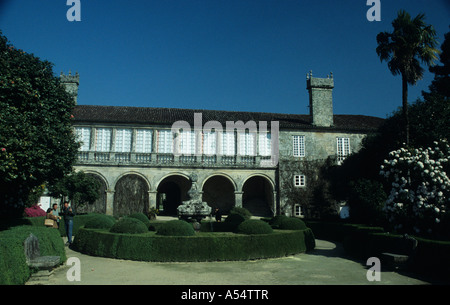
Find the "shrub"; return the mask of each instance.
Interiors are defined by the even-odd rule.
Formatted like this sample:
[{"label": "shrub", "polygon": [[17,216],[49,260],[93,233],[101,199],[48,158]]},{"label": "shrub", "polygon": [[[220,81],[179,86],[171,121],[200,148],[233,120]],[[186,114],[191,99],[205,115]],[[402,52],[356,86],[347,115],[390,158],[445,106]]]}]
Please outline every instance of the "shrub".
[{"label": "shrub", "polygon": [[385,203],[384,209],[391,224],[397,231],[418,234],[435,234],[442,231],[444,217],[450,207],[450,179],[447,173],[450,163],[450,146],[446,140],[434,143],[434,147],[413,149],[405,148],[390,152],[389,159],[384,161],[379,174],[383,176],[391,187],[390,193]]},{"label": "shrub", "polygon": [[124,217],[126,218],[123,218],[117,222],[110,228],[110,232],[117,233],[123,233],[136,234],[148,232],[148,228],[139,220],[135,218],[128,217]]},{"label": "shrub", "polygon": [[307,226],[306,225],[301,219],[292,217],[287,217],[283,219],[282,219],[280,224],[279,227],[280,229],[285,230],[303,230],[307,229]]},{"label": "shrub", "polygon": [[241,207],[234,207],[230,210],[229,215],[231,216],[233,214],[241,215],[245,220],[250,219],[252,215],[250,211],[245,208]]},{"label": "shrub", "polygon": [[225,220],[224,224],[226,225],[226,229],[231,232],[235,231],[240,224],[246,220],[243,215],[237,214],[230,214]]},{"label": "shrub", "polygon": [[169,236],[191,236],[195,235],[195,232],[192,225],[182,220],[173,220],[167,222],[158,229],[157,233],[158,235]]},{"label": "shrub", "polygon": [[147,227],[148,229],[150,225],[150,221],[148,217],[143,213],[135,213],[128,216],[129,217],[134,218],[139,220],[144,223]]},{"label": "shrub", "polygon": [[41,208],[37,205],[34,205],[28,208],[25,208],[24,213],[26,218],[27,217],[39,217],[46,216],[46,212]]},{"label": "shrub", "polygon": [[177,262],[212,261],[232,261],[281,257],[312,250],[314,246],[313,236],[309,229],[304,231],[278,231],[271,234],[248,235],[244,234],[221,234],[201,233],[194,236],[181,237],[173,236],[162,236],[153,234],[127,235],[122,235],[96,230],[81,228],[75,237],[74,244],[77,250],[85,254],[120,259],[143,261]]},{"label": "shrub", "polygon": [[256,219],[248,219],[250,220],[246,220],[239,225],[237,229],[238,234],[239,233],[246,234],[268,234],[273,232],[273,230],[269,224],[263,221]]},{"label": "shrub", "polygon": [[52,228],[40,227],[28,225],[23,225],[0,232],[0,285],[22,285],[28,280],[32,272],[26,262],[23,244],[24,240],[32,233],[39,239],[39,245],[42,256],[60,256],[62,264],[67,259],[63,242],[58,231]]},{"label": "shrub", "polygon": [[280,225],[283,220],[289,218],[288,216],[284,215],[276,215],[278,216],[274,216],[269,222],[270,225],[275,228],[279,228]]},{"label": "shrub", "polygon": [[86,228],[99,229],[109,229],[114,225],[116,221],[115,221],[114,217],[108,215],[102,214],[95,214],[97,215],[92,215],[91,219],[86,222],[85,225]]},{"label": "shrub", "polygon": [[383,189],[383,186],[380,182],[366,179],[361,179],[356,181],[352,181],[349,185],[350,187],[348,197],[348,203],[350,207],[350,217],[352,221],[358,223],[377,224],[381,224],[385,218],[382,209],[387,198],[387,196]]}]

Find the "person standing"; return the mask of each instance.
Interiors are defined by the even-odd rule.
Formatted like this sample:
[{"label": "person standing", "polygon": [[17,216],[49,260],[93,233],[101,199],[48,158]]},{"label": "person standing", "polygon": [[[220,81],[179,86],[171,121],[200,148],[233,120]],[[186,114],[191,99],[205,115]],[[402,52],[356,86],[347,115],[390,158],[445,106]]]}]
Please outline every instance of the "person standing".
[{"label": "person standing", "polygon": [[72,209],[72,208],[67,201],[65,203],[64,201],[64,206],[62,212],[62,214],[64,218],[65,227],[68,240],[66,244],[69,247],[72,243],[72,238],[73,222],[73,218],[75,214]]},{"label": "person standing", "polygon": [[59,224],[61,217],[59,216],[59,212],[57,208],[58,206],[55,202],[52,206],[52,214],[57,217],[56,224],[57,224],[57,228],[59,228]]}]

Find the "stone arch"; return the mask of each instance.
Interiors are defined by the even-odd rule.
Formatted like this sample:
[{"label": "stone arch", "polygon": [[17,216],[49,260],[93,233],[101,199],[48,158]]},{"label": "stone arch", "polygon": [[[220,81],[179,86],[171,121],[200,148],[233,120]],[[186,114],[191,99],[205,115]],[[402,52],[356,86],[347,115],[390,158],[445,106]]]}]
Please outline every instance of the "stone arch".
[{"label": "stone arch", "polygon": [[181,172],[173,172],[165,175],[161,178],[159,180],[156,184],[156,189],[158,188],[163,181],[167,178],[171,176],[180,176],[186,178],[187,180],[191,180],[190,179],[189,175]]},{"label": "stone arch", "polygon": [[119,175],[116,179],[114,183],[114,190],[115,188],[115,187],[119,181],[119,180],[125,176],[130,175],[134,175],[138,176],[144,180],[146,184],[148,189],[150,190],[151,188],[151,184],[147,177],[139,172],[133,171],[128,171],[130,172],[125,172]]},{"label": "stone arch", "polygon": [[100,179],[101,179],[104,184],[105,184],[106,188],[107,189],[111,188],[110,187],[109,183],[106,177],[101,173],[97,171],[93,170],[84,170],[82,171],[86,174],[90,174],[95,175]]},{"label": "stone arch", "polygon": [[261,216],[265,217],[269,216],[273,216],[274,200],[274,186],[273,182],[270,178],[265,175],[260,174],[256,174],[250,176],[244,180],[242,187],[242,206],[247,209],[255,216]]},{"label": "stone arch", "polygon": [[114,201],[114,207],[113,212],[115,216],[121,216],[128,215],[133,213],[140,212],[147,214],[149,207],[149,194],[150,186],[146,178],[136,172],[130,172],[124,174],[119,177],[115,184]]},{"label": "stone arch", "polygon": [[203,193],[202,198],[203,201],[208,203],[208,204],[213,210],[217,208],[223,213],[228,213],[231,208],[235,206],[235,197],[236,185],[232,178],[227,175],[220,173],[212,174],[203,181],[202,188]]},{"label": "stone arch", "polygon": [[85,174],[89,176],[94,178],[100,185],[98,192],[99,193],[99,197],[94,203],[90,204],[86,204],[82,206],[77,206],[77,213],[100,213],[105,214],[107,207],[107,197],[106,192],[108,189],[108,185],[107,181],[103,175],[97,172],[93,171],[84,171]]},{"label": "stone arch", "polygon": [[160,215],[166,215],[173,216],[177,215],[177,210],[178,206],[182,204],[182,202],[189,199],[188,192],[191,186],[191,182],[189,176],[181,173],[174,172],[165,176],[161,178],[157,185],[157,199],[156,206],[160,211]]},{"label": "stone arch", "polygon": [[273,190],[275,190],[275,184],[273,180],[268,176],[264,174],[260,173],[257,173],[250,175],[244,179],[241,185],[241,190],[243,190],[243,188],[246,182],[250,179],[254,177],[261,177],[266,179],[270,184]]}]

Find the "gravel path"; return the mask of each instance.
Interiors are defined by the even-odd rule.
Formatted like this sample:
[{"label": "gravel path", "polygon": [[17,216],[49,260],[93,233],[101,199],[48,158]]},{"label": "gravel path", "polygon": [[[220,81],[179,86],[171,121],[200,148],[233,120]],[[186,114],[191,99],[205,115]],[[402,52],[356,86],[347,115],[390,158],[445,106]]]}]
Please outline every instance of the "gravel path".
[{"label": "gravel path", "polygon": [[316,239],[316,249],[311,252],[281,258],[249,261],[217,262],[164,263],[154,262],[141,262],[121,260],[88,256],[66,248],[67,258],[74,257],[79,259],[81,267],[81,281],[68,281],[67,274],[71,267],[64,265],[56,269],[47,281],[29,281],[27,285],[146,285],[286,285],[371,285],[375,284],[388,285],[406,285],[429,284],[423,281],[394,272],[381,271],[381,282],[368,282],[366,275],[369,267],[365,267],[365,262],[358,262],[344,257],[341,245]]}]

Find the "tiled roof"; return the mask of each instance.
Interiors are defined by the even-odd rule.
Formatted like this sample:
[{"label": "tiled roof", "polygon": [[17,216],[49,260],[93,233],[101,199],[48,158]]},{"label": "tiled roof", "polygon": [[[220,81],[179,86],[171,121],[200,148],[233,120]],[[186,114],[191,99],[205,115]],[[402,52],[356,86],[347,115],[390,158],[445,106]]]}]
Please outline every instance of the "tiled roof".
[{"label": "tiled roof", "polygon": [[226,121],[244,121],[242,122],[254,121],[259,124],[260,120],[268,122],[268,129],[271,121],[279,121],[280,129],[303,129],[357,131],[375,131],[381,124],[385,120],[377,117],[358,115],[334,115],[334,126],[329,128],[320,128],[312,125],[310,115],[268,113],[256,112],[244,112],[228,111],[187,109],[116,106],[84,105],[77,105],[74,110],[75,123],[79,124],[86,123],[113,124],[157,125],[166,125],[171,126],[174,122],[183,120],[194,126],[194,113],[202,113],[202,123],[204,124],[209,121],[219,121],[225,129]]}]

